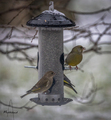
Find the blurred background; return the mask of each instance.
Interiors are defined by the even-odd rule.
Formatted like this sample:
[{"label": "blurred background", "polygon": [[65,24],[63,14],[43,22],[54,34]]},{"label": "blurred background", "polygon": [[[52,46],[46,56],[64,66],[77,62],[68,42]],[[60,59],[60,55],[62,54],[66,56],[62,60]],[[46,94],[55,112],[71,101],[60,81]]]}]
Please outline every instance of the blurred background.
[{"label": "blurred background", "polygon": [[26,22],[30,19],[40,14],[45,10],[49,10],[49,0],[0,0],[0,120],[33,120],[37,119],[44,120],[83,120],[111,120],[111,70],[111,0],[54,0],[54,8],[63,13],[70,19],[76,22],[76,27],[68,28],[64,28],[64,53],[66,58],[67,55],[75,45],[80,45],[85,46],[86,50],[83,54],[83,58],[82,62],[77,66],[85,72],[83,72],[80,70],[68,70],[64,71],[65,74],[71,81],[76,87],[75,88],[79,94],[75,94],[73,91],[66,87],[64,87],[64,96],[74,99],[72,100],[74,101],[62,106],[45,106],[37,105],[31,102],[30,98],[37,96],[37,94],[32,94],[22,99],[19,97],[22,95],[34,85],[38,80],[38,74],[37,70],[33,69],[24,68],[25,65],[37,65],[38,39],[38,32],[37,28],[33,28],[26,26]]}]

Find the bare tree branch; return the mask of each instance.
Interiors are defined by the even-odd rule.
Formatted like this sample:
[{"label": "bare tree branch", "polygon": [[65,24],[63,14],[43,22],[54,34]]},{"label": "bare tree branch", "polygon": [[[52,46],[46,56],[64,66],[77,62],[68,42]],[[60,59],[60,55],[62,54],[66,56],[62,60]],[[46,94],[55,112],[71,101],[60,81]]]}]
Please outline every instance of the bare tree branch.
[{"label": "bare tree branch", "polygon": [[15,11],[18,11],[22,9],[32,9],[37,10],[39,7],[36,5],[37,6],[33,5],[33,6],[29,4],[30,5],[22,6],[15,8],[9,9],[0,13],[0,16],[5,14],[8,13]]},{"label": "bare tree branch", "polygon": [[28,111],[32,109],[37,106],[37,104],[31,107],[27,107],[27,105],[30,103],[28,102],[24,105],[19,107],[8,104],[4,103],[5,102],[0,101],[0,104],[5,106],[10,107],[17,109],[26,109]]},{"label": "bare tree branch", "polygon": [[25,9],[21,9],[11,20],[7,23],[9,25],[20,13]]},{"label": "bare tree branch", "polygon": [[111,5],[110,7],[102,9],[97,11],[91,12],[84,12],[74,11],[68,10],[71,12],[75,14],[87,15],[96,14],[104,12],[109,11],[111,10]]},{"label": "bare tree branch", "polygon": [[[31,55],[26,51],[34,48],[38,49],[38,42],[36,42],[38,39],[38,34],[37,36],[38,30],[34,27],[29,27],[22,25],[21,24],[22,28],[21,27],[17,27],[13,25],[0,25],[1,33],[0,31],[0,36],[2,36],[0,39],[0,53],[1,53],[7,56],[9,59],[14,60],[25,60],[29,61],[30,64],[34,64],[34,62],[36,58],[31,56]],[[106,22],[106,20],[105,20],[110,13],[111,7],[107,7],[109,8],[102,9],[98,11],[87,13],[86,13],[74,11],[71,12],[85,15],[84,14],[90,15],[99,13],[103,12],[103,15],[97,20],[93,23],[85,25],[86,26],[78,27],[64,28],[64,30],[68,30],[75,33],[74,34],[74,35],[64,41],[64,45],[65,44],[71,41],[77,41],[81,39],[84,41],[90,42],[91,45],[90,48],[86,49],[86,50],[84,53],[94,52],[98,54],[111,54],[111,52],[110,50],[104,51],[102,49],[104,44],[105,45],[110,46],[111,44],[111,39],[110,39],[107,41],[102,41],[103,37],[107,37],[106,36],[110,38],[111,36],[111,24],[110,22]],[[6,10],[6,11],[0,13],[0,15],[6,14],[6,13],[14,11],[18,11],[18,13],[13,17],[9,23],[11,23],[11,21],[15,20],[16,17],[25,9],[39,9],[40,6],[30,4],[34,1],[33,0],[29,2],[31,3],[27,5]],[[58,5],[62,3],[62,1],[56,1],[55,7],[58,7]],[[60,10],[61,9],[65,9],[66,4],[64,2],[63,6],[59,7]],[[100,32],[100,29],[97,29],[102,26],[104,26],[104,28],[102,32]],[[4,46],[7,47],[8,45],[8,49],[6,50],[5,51]],[[16,56],[13,56],[13,53],[17,53]],[[23,56],[24,57],[20,57],[19,54]],[[68,1],[69,0],[64,1],[67,3]],[[105,11],[105,15],[104,13]],[[107,11],[107,15],[106,13]],[[95,40],[94,38],[95,36]],[[36,54],[35,55],[36,57]]]}]

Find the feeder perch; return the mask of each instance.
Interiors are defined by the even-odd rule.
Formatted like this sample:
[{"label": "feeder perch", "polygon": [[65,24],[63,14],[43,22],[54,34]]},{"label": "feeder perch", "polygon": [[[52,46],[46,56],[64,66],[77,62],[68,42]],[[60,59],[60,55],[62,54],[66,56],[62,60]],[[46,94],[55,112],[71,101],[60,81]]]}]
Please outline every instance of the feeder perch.
[{"label": "feeder perch", "polygon": [[[66,27],[70,27],[75,26],[75,23],[71,20],[67,18],[64,14],[54,9],[53,5],[54,7],[52,0],[50,3],[49,10],[44,11],[39,15],[36,17],[32,19],[27,22],[27,25],[33,27],[38,27],[38,29],[39,35],[38,33],[39,39],[39,56],[38,71],[38,75],[39,75],[38,79],[41,79],[46,72],[51,70],[55,72],[54,83],[50,89],[50,92],[46,94],[44,93],[40,93],[38,94],[38,98],[31,98],[30,100],[38,104],[43,105],[63,105],[71,101],[72,101],[72,99],[66,98],[64,98],[63,81],[64,60],[63,49],[63,28]],[[32,68],[36,68],[37,70],[37,67],[30,67]]]}]

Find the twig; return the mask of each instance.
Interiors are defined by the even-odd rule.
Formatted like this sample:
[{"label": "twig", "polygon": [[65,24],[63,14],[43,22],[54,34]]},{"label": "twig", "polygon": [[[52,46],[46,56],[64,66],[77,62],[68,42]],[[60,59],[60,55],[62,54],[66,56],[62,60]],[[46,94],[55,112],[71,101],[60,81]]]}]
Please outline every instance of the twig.
[{"label": "twig", "polygon": [[23,109],[23,108],[27,110],[28,111],[32,109],[37,106],[37,104],[31,107],[27,107],[27,106],[29,102],[28,102],[24,105],[19,107],[8,104],[4,103],[5,102],[0,101],[0,104],[8,107],[12,107],[16,109]]},{"label": "twig", "polygon": [[69,11],[76,14],[85,15],[89,15],[96,14],[104,12],[111,10],[111,5],[110,7],[98,10],[99,11],[89,12],[81,12],[77,11],[73,10],[75,11],[67,10]]},{"label": "twig", "polygon": [[37,35],[38,30],[36,30],[35,34],[32,39],[31,42],[31,44],[34,38],[35,40],[35,36]]}]

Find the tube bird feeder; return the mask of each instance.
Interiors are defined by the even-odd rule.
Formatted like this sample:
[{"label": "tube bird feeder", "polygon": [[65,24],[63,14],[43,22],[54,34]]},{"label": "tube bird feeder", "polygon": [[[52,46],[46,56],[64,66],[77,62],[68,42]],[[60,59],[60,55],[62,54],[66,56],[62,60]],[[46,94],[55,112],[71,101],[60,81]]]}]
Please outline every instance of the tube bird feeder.
[{"label": "tube bird feeder", "polygon": [[75,26],[75,23],[69,19],[62,13],[54,9],[53,5],[54,6],[52,1],[50,1],[50,3],[49,10],[43,11],[41,14],[34,18],[28,21],[27,24],[28,26],[37,27],[38,27],[38,29],[39,35],[38,33],[39,39],[39,56],[38,71],[38,75],[39,75],[38,79],[41,79],[46,72],[51,70],[55,72],[54,82],[52,86],[49,91],[51,91],[48,93],[40,93],[38,94],[38,98],[31,98],[30,100],[38,104],[43,105],[63,105],[71,101],[72,101],[72,99],[66,98],[64,98],[63,79],[64,62],[63,47],[63,28],[66,27],[70,27]]}]

